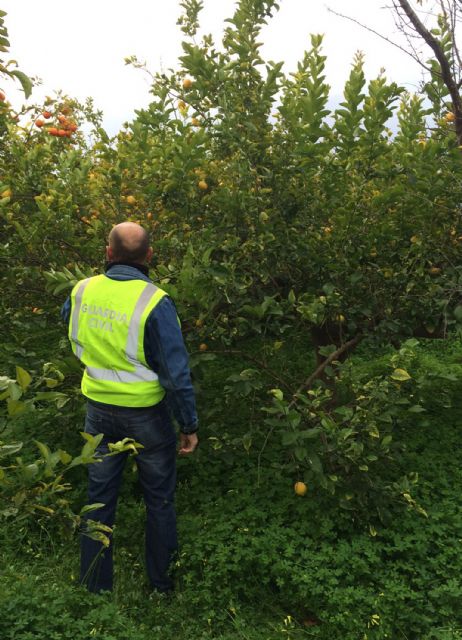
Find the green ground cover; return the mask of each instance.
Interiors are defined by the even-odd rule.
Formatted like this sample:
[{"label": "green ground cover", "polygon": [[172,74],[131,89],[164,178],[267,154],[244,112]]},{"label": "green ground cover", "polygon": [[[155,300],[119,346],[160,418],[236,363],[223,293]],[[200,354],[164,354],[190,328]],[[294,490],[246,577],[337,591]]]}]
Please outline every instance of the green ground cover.
[{"label": "green ground cover", "polygon": [[[230,408],[223,400],[220,415],[216,402],[235,364],[225,360],[211,362],[201,381],[200,409],[211,420],[203,420],[200,447],[195,457],[179,461],[177,502],[181,548],[176,568],[177,592],[170,601],[149,593],[143,570],[143,502],[131,463],[127,466],[115,533],[116,557],[116,587],[114,593],[96,597],[78,587],[78,540],[49,521],[1,520],[0,633],[2,640],[60,639],[146,640],[156,634],[164,638],[215,638],[219,639],[314,638],[325,640],[376,639],[453,640],[462,637],[461,588],[462,505],[461,501],[462,475],[459,459],[462,400],[457,380],[429,390],[426,414],[396,424],[397,465],[419,476],[412,496],[427,513],[427,517],[400,504],[390,504],[386,524],[371,511],[370,518],[340,509],[333,497],[311,486],[303,499],[293,494],[293,478],[284,473],[284,450],[275,433],[262,451],[263,436],[257,425],[251,426],[252,441],[244,448],[241,434],[249,432],[249,400]],[[77,448],[83,408],[77,399],[68,421],[55,422],[51,408],[31,414],[17,426],[17,436],[28,443],[34,438],[70,449]],[[461,374],[462,348],[457,340],[419,345],[415,367]],[[355,370],[370,377],[383,367],[384,354],[364,349],[354,356]],[[85,501],[85,470],[77,468],[71,478],[73,502],[81,506]],[[21,353],[10,347],[2,355],[13,362]],[[31,361],[42,359],[41,346]]]}]

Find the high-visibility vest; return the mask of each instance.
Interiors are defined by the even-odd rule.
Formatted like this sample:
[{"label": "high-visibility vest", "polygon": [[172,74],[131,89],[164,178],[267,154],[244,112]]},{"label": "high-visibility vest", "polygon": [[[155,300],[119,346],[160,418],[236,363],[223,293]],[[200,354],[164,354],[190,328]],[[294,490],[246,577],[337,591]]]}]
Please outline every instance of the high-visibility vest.
[{"label": "high-visibility vest", "polygon": [[159,403],[166,394],[156,374],[147,364],[144,352],[144,326],[149,315],[166,293],[153,284],[137,279],[122,281],[111,279],[103,274],[83,280],[76,284],[71,293],[71,314],[69,324],[69,337],[74,353],[85,366],[81,386],[82,392],[87,398],[103,403],[131,407],[147,407]]}]

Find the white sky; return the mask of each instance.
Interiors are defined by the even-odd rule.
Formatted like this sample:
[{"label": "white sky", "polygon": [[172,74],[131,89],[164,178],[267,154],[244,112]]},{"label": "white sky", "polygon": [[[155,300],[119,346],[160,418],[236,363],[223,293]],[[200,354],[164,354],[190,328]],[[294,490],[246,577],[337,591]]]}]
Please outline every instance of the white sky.
[{"label": "white sky", "polygon": [[[175,23],[181,12],[178,0],[81,0],[71,3],[49,0],[45,3],[36,3],[31,0],[0,0],[0,7],[7,12],[6,20],[11,46],[9,58],[17,60],[20,69],[29,75],[41,77],[42,86],[34,89],[32,99],[37,101],[59,89],[83,101],[88,95],[94,98],[95,106],[104,112],[104,125],[110,134],[115,134],[123,122],[132,119],[135,110],[146,106],[149,102],[149,80],[145,73],[124,64],[124,57],[134,54],[141,60],[146,60],[151,71],[176,67],[183,34]],[[412,92],[421,78],[420,67],[402,52],[350,22],[329,13],[326,7],[353,16],[392,39],[398,39],[392,16],[379,0],[280,0],[280,9],[262,32],[264,58],[285,62],[285,71],[294,70],[304,51],[310,47],[309,33],[325,33],[324,51],[327,56],[327,80],[332,88],[331,99],[337,102],[355,52],[359,49],[366,53],[366,75],[370,80],[384,66],[388,78],[402,84]],[[205,0],[201,18],[201,33],[213,33],[216,44],[220,43],[225,18],[230,17],[236,4],[234,0]],[[7,84],[4,89],[13,105],[19,106],[24,98]]]}]

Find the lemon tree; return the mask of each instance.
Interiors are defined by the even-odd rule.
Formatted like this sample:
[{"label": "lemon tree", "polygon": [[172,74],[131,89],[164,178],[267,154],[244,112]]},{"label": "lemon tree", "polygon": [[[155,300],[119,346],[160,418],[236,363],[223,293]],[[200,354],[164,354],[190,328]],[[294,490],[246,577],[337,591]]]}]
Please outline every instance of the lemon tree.
[{"label": "lemon tree", "polygon": [[[84,272],[101,266],[103,243],[111,224],[127,219],[141,222],[153,232],[156,260],[154,276],[176,299],[194,361],[207,363],[218,353],[238,352],[244,360],[250,355],[253,368],[234,373],[227,394],[231,397],[251,393],[261,425],[258,437],[279,434],[293,456],[284,468],[332,491],[353,483],[358,491],[366,485],[360,480],[390,455],[393,419],[389,409],[403,389],[388,375],[368,387],[352,385],[348,392],[354,408],[338,406],[336,364],[361,342],[398,344],[409,336],[443,336],[457,325],[460,313],[461,182],[457,179],[461,158],[454,122],[440,114],[448,110],[437,73],[430,77],[425,90],[433,98],[430,106],[383,75],[366,80],[362,54],[353,59],[340,104],[332,107],[320,35],[315,35],[295,70],[286,72],[282,63],[264,60],[260,42],[262,29],[278,10],[275,0],[240,0],[219,44],[200,32],[201,1],[184,0],[179,25],[185,38],[178,68],[152,75],[152,102],[111,140],[101,128],[100,116],[91,106],[59,95],[44,105],[30,107],[28,125],[9,120],[2,133],[0,216],[4,223],[0,236],[5,258],[15,266],[2,274],[2,282],[12,295],[2,300],[6,317],[19,321],[46,297],[50,319],[56,317],[56,303],[48,291],[63,292]],[[301,380],[286,380],[286,368],[275,372],[272,363],[291,359],[291,343],[303,336],[312,336]],[[267,402],[276,378],[284,395]],[[247,344],[257,339],[260,358],[248,353]],[[80,130],[85,121],[93,131],[90,143]],[[72,136],[49,133],[62,125]],[[241,442],[249,448],[253,437],[246,433]],[[141,68],[143,64],[132,56],[126,62]],[[47,292],[43,273],[53,285]],[[310,358],[317,350],[317,366]],[[24,305],[24,290],[31,300]]]}]

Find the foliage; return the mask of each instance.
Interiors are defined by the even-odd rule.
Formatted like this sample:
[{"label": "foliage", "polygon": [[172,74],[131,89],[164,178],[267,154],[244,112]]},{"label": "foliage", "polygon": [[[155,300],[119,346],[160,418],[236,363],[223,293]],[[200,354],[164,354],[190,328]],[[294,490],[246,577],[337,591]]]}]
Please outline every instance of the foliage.
[{"label": "foliage", "polygon": [[[0,56],[0,76],[5,77],[5,76],[20,82],[26,98],[30,97],[32,90],[33,84],[30,78],[23,72],[16,68],[17,64],[14,60],[6,61]],[[6,12],[0,10],[0,53],[8,53],[10,45],[8,38],[8,32],[5,23]],[[2,100],[3,103],[4,98]]]},{"label": "foliage", "polygon": [[[0,519],[13,518],[19,523],[28,519],[41,526],[51,520],[57,521],[63,530],[74,532],[77,528],[93,539],[100,540],[105,546],[109,545],[108,533],[112,532],[111,528],[88,518],[87,514],[99,508],[99,504],[84,505],[77,514],[73,512],[70,500],[65,497],[73,487],[65,479],[66,474],[77,466],[98,463],[101,459],[96,450],[102,439],[103,433],[96,436],[81,432],[85,442],[79,455],[73,456],[63,449],[52,451],[44,442],[34,441],[40,456],[36,459],[14,457],[23,450],[23,442],[0,442],[0,496],[4,505],[0,511]],[[44,383],[48,389],[53,388],[63,380],[63,374],[49,363],[44,366],[44,375],[34,384],[30,373],[20,367],[16,366],[17,380],[12,380],[4,376],[0,377],[0,388],[5,390],[0,395],[0,400],[6,401],[8,417],[12,420],[36,410],[40,403],[55,403],[58,409],[62,408],[69,399],[66,394],[54,391],[35,391],[29,398],[20,400],[24,394]],[[111,443],[109,456],[126,452],[135,455],[140,445],[130,438],[125,438],[119,442]],[[8,435],[11,431],[11,425],[6,421],[3,431]]]},{"label": "foliage", "polygon": [[[11,263],[13,256],[29,256],[2,273],[2,284],[10,294],[1,300],[4,329],[31,323],[31,311],[47,328],[58,310],[49,293],[60,296],[79,279],[96,272],[109,226],[129,217],[155,230],[156,263],[154,277],[177,300],[187,341],[199,369],[210,365],[215,352],[241,351],[252,337],[258,335],[265,355],[230,373],[225,393],[228,402],[251,395],[254,418],[286,471],[335,495],[343,508],[383,512],[380,495],[387,501],[393,493],[412,504],[413,476],[382,479],[380,469],[391,464],[401,446],[393,440],[393,425],[407,413],[424,409],[409,396],[419,394],[420,380],[395,378],[399,363],[377,377],[360,381],[335,361],[325,366],[330,353],[352,342],[398,340],[415,333],[428,336],[445,335],[460,321],[460,181],[454,180],[461,158],[450,122],[430,130],[427,116],[440,117],[441,104],[424,109],[421,97],[409,95],[382,75],[366,83],[363,55],[355,56],[340,106],[330,109],[321,36],[315,35],[295,72],[285,75],[281,63],[263,60],[259,32],[279,7],[274,1],[241,0],[227,25],[220,48],[208,35],[199,40],[201,2],[184,1],[180,25],[185,36],[179,70],[152,75],[152,102],[113,140],[108,139],[90,102],[85,105],[62,95],[47,99],[47,105],[29,107],[30,126],[9,123],[2,142],[0,215],[5,221],[1,237],[2,259]],[[289,382],[284,373],[294,334],[311,333],[325,381],[315,386],[306,366]],[[92,126],[91,144],[79,130],[71,137],[55,137],[33,123],[40,114]],[[10,416],[46,399],[65,403],[59,392],[21,399],[22,385],[6,381]],[[252,436],[248,433],[233,438],[234,444],[252,447]],[[399,123],[395,136],[388,127],[394,113]],[[269,440],[282,437],[282,450]]]},{"label": "foliage", "polygon": [[[5,374],[0,379],[1,418],[0,491],[4,504],[0,530],[10,569],[0,580],[1,636],[28,640],[47,629],[47,637],[148,638],[156,630],[168,637],[316,637],[321,639],[458,638],[460,626],[459,554],[453,543],[462,533],[457,497],[461,479],[452,459],[456,447],[460,344],[448,355],[439,341],[435,351],[411,336],[447,338],[462,322],[460,250],[460,152],[452,121],[441,120],[446,98],[434,79],[431,107],[381,75],[366,82],[363,55],[355,56],[340,105],[330,106],[321,36],[315,35],[293,74],[286,74],[281,63],[263,60],[259,38],[262,29],[278,8],[274,0],[240,0],[219,45],[200,35],[200,0],[183,0],[180,26],[185,36],[179,69],[152,75],[152,102],[113,139],[109,139],[93,106],[60,94],[24,111],[28,124],[12,118],[5,104],[0,112],[0,198],[1,320]],[[115,600],[103,598],[82,613],[80,589],[68,583],[73,555],[51,527],[72,533],[88,511],[75,509],[82,496],[72,486],[73,470],[93,461],[98,439],[89,437],[76,456],[74,419],[80,416],[75,365],[65,356],[65,328],[58,325],[59,305],[74,282],[99,271],[109,226],[129,218],[154,231],[154,279],[176,299],[190,353],[203,427],[197,458],[179,461],[179,506],[182,547],[177,564],[177,613],[166,614],[167,605],[146,594],[140,583],[141,562],[132,541],[142,537],[142,505],[130,469],[114,536],[120,570]],[[70,135],[56,135],[40,120],[67,124]],[[23,550],[36,575],[25,576],[16,555]],[[296,480],[306,484],[304,497],[292,491]],[[136,443],[121,441],[115,449],[131,452]],[[60,549],[56,566],[48,557],[54,544]],[[109,541],[96,523],[90,535]],[[45,531],[54,533],[46,545],[40,537]],[[126,62],[144,68],[134,57]],[[396,132],[388,127],[396,115]]]},{"label": "foliage", "polygon": [[[84,639],[95,626],[101,638],[118,637],[124,628],[124,637],[146,640],[155,630],[167,636],[227,639],[244,636],[251,640],[284,637],[298,640],[307,636],[327,640],[406,637],[413,640],[456,640],[462,621],[460,614],[460,554],[454,541],[461,537],[462,523],[458,497],[462,478],[459,467],[453,464],[453,452],[459,440],[460,383],[447,381],[447,398],[454,406],[443,408],[437,398],[426,407],[431,419],[426,424],[410,419],[397,425],[396,439],[408,441],[399,462],[403,470],[414,469],[420,478],[415,497],[427,511],[428,518],[392,505],[392,516],[386,526],[377,521],[371,526],[351,519],[351,512],[338,510],[336,503],[311,483],[305,498],[294,495],[291,480],[271,457],[264,455],[258,475],[255,449],[215,448],[215,441],[204,438],[196,460],[179,460],[178,506],[181,548],[176,569],[177,592],[171,604],[148,594],[143,582],[142,545],[133,541],[142,541],[144,507],[135,476],[127,469],[114,535],[118,571],[115,595],[95,599],[75,585],[76,549],[55,539],[45,541],[6,522],[0,530],[3,564],[0,581],[1,636],[25,639],[41,634],[46,623],[50,637],[71,633]],[[460,342],[446,346],[417,346],[410,370],[416,377],[432,362],[445,373],[460,372]],[[382,359],[366,349],[354,363],[365,374],[389,369],[389,355]]]}]

